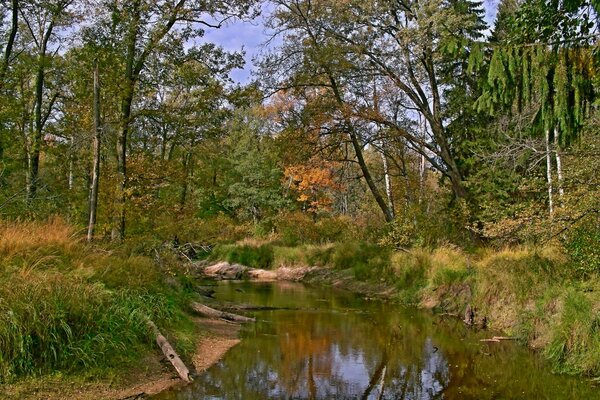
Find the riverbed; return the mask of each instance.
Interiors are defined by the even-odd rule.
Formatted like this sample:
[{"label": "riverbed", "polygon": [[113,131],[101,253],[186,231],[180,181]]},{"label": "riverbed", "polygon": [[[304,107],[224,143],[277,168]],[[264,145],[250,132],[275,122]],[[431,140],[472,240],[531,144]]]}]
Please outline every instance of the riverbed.
[{"label": "riverbed", "polygon": [[275,308],[270,310],[247,312],[258,322],[244,325],[240,332],[241,343],[229,351],[224,358],[203,373],[191,385],[170,389],[151,398],[159,400],[212,399],[444,399],[600,399],[600,389],[584,378],[555,375],[540,355],[513,341],[483,342],[479,340],[493,336],[494,332],[473,330],[456,318],[437,316],[425,311],[364,299],[345,291],[310,287],[297,283],[220,282],[214,288],[214,297],[221,302]]}]

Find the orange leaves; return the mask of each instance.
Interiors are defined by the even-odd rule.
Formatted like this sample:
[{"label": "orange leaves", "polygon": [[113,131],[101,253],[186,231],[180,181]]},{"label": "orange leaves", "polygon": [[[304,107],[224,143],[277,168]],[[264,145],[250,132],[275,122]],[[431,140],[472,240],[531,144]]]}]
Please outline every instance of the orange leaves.
[{"label": "orange leaves", "polygon": [[328,211],[333,202],[332,195],[332,191],[340,189],[340,185],[335,181],[332,171],[332,165],[319,166],[310,164],[292,166],[285,168],[285,175],[289,185],[298,195],[296,200],[307,205],[307,211],[311,212]]}]

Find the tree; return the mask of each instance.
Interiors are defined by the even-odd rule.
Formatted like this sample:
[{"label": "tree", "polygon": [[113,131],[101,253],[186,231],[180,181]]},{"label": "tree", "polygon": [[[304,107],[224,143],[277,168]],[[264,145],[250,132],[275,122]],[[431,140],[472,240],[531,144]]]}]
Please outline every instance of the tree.
[{"label": "tree", "polygon": [[[278,32],[287,32],[282,46],[263,62],[263,71],[275,78],[271,83],[271,89],[279,90],[294,88],[305,92],[305,99],[310,101],[317,97],[329,98],[322,102],[327,108],[328,116],[319,128],[323,132],[333,133],[337,136],[341,135],[346,138],[341,140],[340,146],[346,141],[351,145],[355,159],[361,169],[362,175],[372,195],[382,212],[386,221],[391,222],[395,217],[381,193],[363,155],[365,144],[360,136],[359,125],[353,119],[348,106],[345,83],[347,61],[341,51],[332,45],[321,26],[319,8],[314,9],[310,1],[276,2],[278,8],[271,22],[271,27]],[[276,70],[285,70],[289,76],[281,76]],[[316,98],[317,103],[322,101]]]},{"label": "tree", "polygon": [[228,160],[229,165],[228,192],[228,197],[225,204],[239,216],[243,218],[250,218],[256,223],[269,214],[278,211],[287,203],[283,195],[281,184],[283,177],[282,171],[278,166],[274,155],[272,138],[265,134],[261,120],[257,118],[256,111],[251,109],[245,110],[241,109],[231,122],[228,128],[230,133],[227,141],[231,150]]},{"label": "tree", "polygon": [[[123,47],[123,62],[119,122],[116,147],[117,161],[117,187],[116,185],[112,236],[113,240],[122,240],[125,233],[125,213],[127,178],[126,162],[127,144],[132,122],[132,108],[139,80],[149,58],[164,42],[170,36],[177,36],[179,42],[202,36],[204,32],[199,27],[219,28],[228,18],[243,17],[253,14],[252,7],[256,2],[252,0],[243,0],[227,2],[206,2],[190,0],[167,0],[159,1],[129,0],[117,3],[106,1],[102,9],[103,17],[101,24],[109,27],[113,24],[119,24],[115,29],[106,29],[114,35],[111,40],[115,46],[120,43]],[[209,22],[216,19],[217,23]]]},{"label": "tree", "polygon": [[[278,58],[270,65],[275,66],[285,62],[285,71],[295,68],[297,82],[285,81],[280,86],[315,86],[331,91],[346,127],[367,184],[388,220],[394,219],[392,213],[381,194],[362,157],[361,137],[369,130],[369,123],[387,128],[386,132],[402,137],[411,149],[423,155],[429,163],[449,179],[455,196],[463,199],[467,196],[463,173],[456,151],[458,138],[448,128],[453,116],[447,112],[447,89],[462,85],[462,80],[450,76],[461,77],[468,74],[465,67],[469,54],[469,44],[479,37],[484,25],[482,21],[480,4],[467,1],[385,2],[349,2],[331,4],[323,2],[296,1],[291,3],[276,2],[279,7],[272,24],[277,31],[289,31]],[[418,116],[427,122],[427,130],[418,129]],[[381,141],[377,136],[367,135],[370,146]],[[361,126],[360,133],[356,132],[356,126]],[[374,88],[387,88],[377,92]]]},{"label": "tree", "polygon": [[592,85],[594,66],[591,43],[597,39],[592,32],[597,25],[590,11],[591,4],[587,1],[560,1],[531,0],[521,3],[520,7],[504,16],[496,30],[503,41],[495,44],[489,63],[489,70],[484,91],[476,103],[478,108],[491,114],[502,111],[519,114],[525,111],[529,113],[533,122],[530,126],[533,134],[544,138],[549,215],[554,215],[553,153],[555,157],[556,170],[560,198],[564,195],[561,151],[577,140],[584,126],[585,116],[595,97]]},{"label": "tree", "polygon": [[55,31],[68,26],[73,22],[72,15],[69,9],[73,4],[74,0],[54,0],[56,1],[22,3],[20,11],[28,33],[35,59],[34,110],[33,125],[30,129],[28,148],[27,197],[29,201],[35,198],[38,184],[39,167],[44,128],[60,95],[58,88],[46,97],[46,75],[50,60],[48,53],[50,49],[52,39],[56,37]]}]

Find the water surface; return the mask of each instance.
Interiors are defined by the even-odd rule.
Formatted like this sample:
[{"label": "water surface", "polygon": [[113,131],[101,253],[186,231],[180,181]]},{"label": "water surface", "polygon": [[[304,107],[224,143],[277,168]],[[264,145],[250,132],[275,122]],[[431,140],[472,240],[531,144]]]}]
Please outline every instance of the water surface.
[{"label": "water surface", "polygon": [[153,398],[166,400],[211,399],[421,399],[600,399],[600,390],[584,379],[553,375],[548,366],[540,356],[513,342],[483,343],[479,339],[492,336],[491,332],[474,332],[455,319],[433,316],[426,312],[365,300],[346,292],[309,288],[300,284],[279,283],[225,282],[217,285],[215,297],[219,300],[261,306],[284,307],[289,309],[252,312],[258,323],[245,325],[241,332],[242,342],[227,353],[225,357],[186,387],[161,393]]}]

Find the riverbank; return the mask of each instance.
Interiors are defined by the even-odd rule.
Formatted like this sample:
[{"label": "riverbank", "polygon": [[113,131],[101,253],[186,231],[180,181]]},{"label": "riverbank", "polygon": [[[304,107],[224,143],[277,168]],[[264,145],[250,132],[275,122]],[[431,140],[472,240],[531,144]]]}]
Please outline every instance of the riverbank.
[{"label": "riverbank", "polygon": [[[147,397],[184,384],[174,371],[171,366],[157,351],[143,358],[134,368],[128,370],[128,374],[122,373],[110,379],[106,379],[96,382],[87,382],[73,376],[69,378],[60,375],[53,377],[31,378],[11,384],[2,385],[2,398],[9,400],[64,400],[68,399],[91,400],[142,399]],[[216,363],[233,347],[239,344],[238,333],[241,326],[218,320],[204,319],[194,319],[201,333],[198,337],[195,350],[191,356],[190,364],[196,374],[201,373]]]},{"label": "riverbank", "polygon": [[580,276],[576,274],[566,255],[557,246],[533,247],[524,246],[500,249],[482,249],[470,254],[454,246],[445,246],[431,250],[419,248],[397,252],[360,243],[284,247],[266,243],[250,244],[246,241],[239,244],[217,247],[213,257],[234,262],[248,260],[256,266],[267,266],[269,270],[256,269],[238,273],[247,277],[258,276],[283,279],[287,276],[307,283],[340,287],[362,295],[433,310],[435,312],[465,318],[467,307],[471,310],[467,317],[474,326],[487,327],[504,333],[541,352],[550,360],[555,372],[592,377],[600,377],[600,279],[596,275]]},{"label": "riverbank", "polygon": [[156,324],[188,365],[199,371],[209,367],[237,342],[234,325],[227,324],[218,329],[202,323],[191,315],[190,302],[199,297],[197,273],[221,259],[263,268],[229,270],[233,278],[301,281],[310,284],[343,288],[368,298],[378,298],[462,317],[468,304],[473,308],[475,325],[486,324],[496,331],[502,331],[543,352],[558,372],[594,377],[600,376],[600,281],[597,276],[578,277],[573,274],[567,257],[555,247],[536,248],[482,249],[475,253],[466,253],[457,247],[445,246],[432,250],[421,249],[399,252],[366,243],[336,243],[290,247],[252,241],[216,246],[206,261],[191,263],[184,257],[143,240],[130,239],[125,245],[87,245],[71,225],[57,219],[42,223],[0,224],[0,393],[7,399],[120,399],[143,393],[155,393],[179,382],[171,366],[165,362],[146,324],[148,318]]},{"label": "riverbank", "polygon": [[118,399],[159,392],[180,381],[172,367],[164,358],[147,323],[152,320],[188,365],[200,372],[215,362],[231,347],[238,343],[236,326],[219,327],[190,313],[190,302],[199,298],[188,266],[171,251],[154,248],[151,252],[143,250],[146,243],[131,241],[123,245],[87,245],[73,226],[58,218],[45,222],[15,223],[0,223],[0,397],[4,399]]}]

